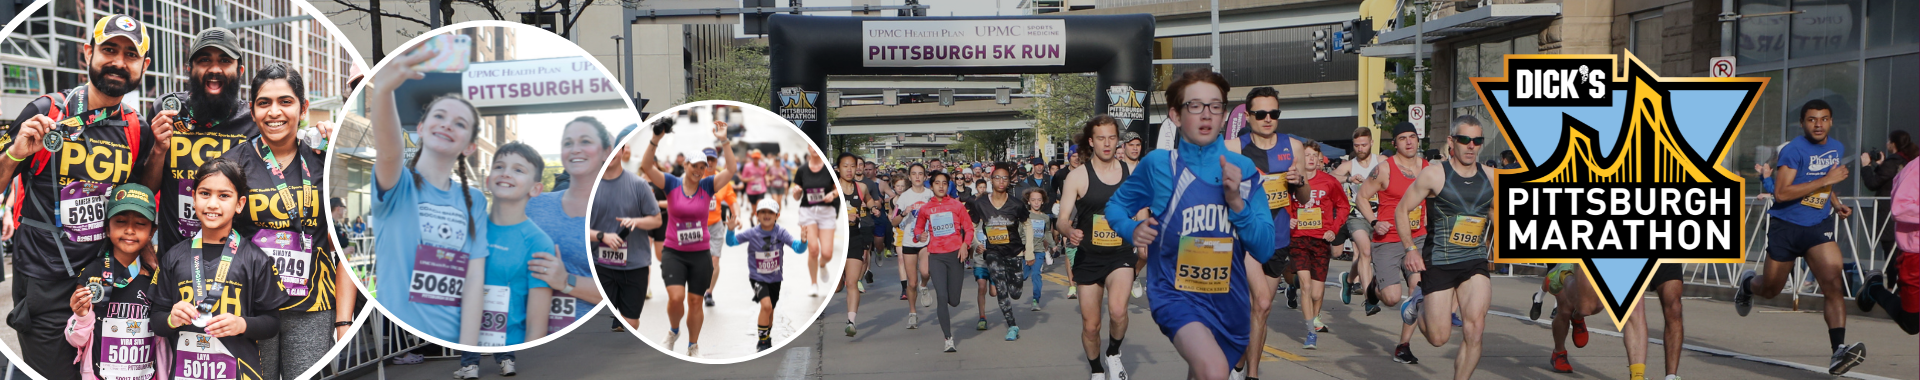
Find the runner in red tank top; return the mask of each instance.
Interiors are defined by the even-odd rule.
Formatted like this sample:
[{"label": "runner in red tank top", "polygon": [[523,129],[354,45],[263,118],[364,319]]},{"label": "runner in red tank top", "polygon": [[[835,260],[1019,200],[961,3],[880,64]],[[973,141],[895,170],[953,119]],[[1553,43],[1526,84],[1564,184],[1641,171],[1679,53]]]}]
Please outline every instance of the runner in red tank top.
[{"label": "runner in red tank top", "polygon": [[[1397,208],[1402,197],[1426,164],[1418,155],[1419,132],[1411,123],[1402,122],[1395,126],[1392,135],[1395,154],[1386,160],[1388,164],[1377,165],[1374,174],[1368,178],[1357,195],[1358,199],[1369,199],[1377,196],[1379,200],[1379,213],[1366,202],[1357,202],[1354,208],[1360,217],[1364,217],[1373,230],[1371,258],[1374,281],[1365,292],[1368,306],[1383,302],[1388,307],[1400,306],[1408,283],[1418,283],[1418,274],[1404,270],[1402,262],[1407,251],[1393,225],[1395,219],[1388,212]],[[1411,353],[1409,344],[1414,331],[1414,321],[1403,320],[1403,327],[1393,355],[1395,362],[1417,365],[1418,361]],[[1425,235],[1423,203],[1408,219],[1417,221],[1413,234],[1417,238]]]}]

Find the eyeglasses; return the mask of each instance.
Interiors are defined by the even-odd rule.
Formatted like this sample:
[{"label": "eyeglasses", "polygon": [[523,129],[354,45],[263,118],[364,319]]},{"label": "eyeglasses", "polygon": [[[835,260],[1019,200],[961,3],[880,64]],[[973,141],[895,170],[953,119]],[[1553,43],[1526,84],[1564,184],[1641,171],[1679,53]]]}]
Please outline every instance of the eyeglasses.
[{"label": "eyeglasses", "polygon": [[995,175],[990,177],[991,179],[998,180],[1007,180],[1011,178],[1008,176],[999,175]]},{"label": "eyeglasses", "polygon": [[1197,101],[1188,101],[1182,104],[1186,113],[1193,114],[1199,114],[1203,109],[1207,111],[1211,114],[1217,115],[1225,113],[1224,102],[1205,103]]},{"label": "eyeglasses", "polygon": [[1485,136],[1477,137],[1470,137],[1462,135],[1451,135],[1454,142],[1464,145],[1483,146],[1485,142]]},{"label": "eyeglasses", "polygon": [[1278,120],[1278,119],[1282,111],[1275,109],[1277,110],[1261,110],[1251,111],[1247,114],[1254,120],[1271,119]]}]

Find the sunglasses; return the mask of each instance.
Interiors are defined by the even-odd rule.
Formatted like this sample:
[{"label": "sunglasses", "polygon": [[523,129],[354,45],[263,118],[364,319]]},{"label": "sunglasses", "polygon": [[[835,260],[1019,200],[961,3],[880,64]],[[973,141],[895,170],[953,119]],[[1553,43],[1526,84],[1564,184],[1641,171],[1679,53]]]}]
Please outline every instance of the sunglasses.
[{"label": "sunglasses", "polygon": [[1276,109],[1277,110],[1259,110],[1251,111],[1247,114],[1254,120],[1270,119],[1277,120],[1281,113],[1281,111]]},{"label": "sunglasses", "polygon": [[1462,135],[1451,135],[1454,142],[1464,145],[1483,146],[1485,142],[1485,137],[1470,137]]}]

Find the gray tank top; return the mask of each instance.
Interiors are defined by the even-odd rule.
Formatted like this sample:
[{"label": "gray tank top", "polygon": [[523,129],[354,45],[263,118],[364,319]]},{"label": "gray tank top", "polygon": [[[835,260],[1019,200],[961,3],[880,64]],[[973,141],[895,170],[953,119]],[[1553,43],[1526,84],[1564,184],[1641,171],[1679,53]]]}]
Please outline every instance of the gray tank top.
[{"label": "gray tank top", "polygon": [[1488,251],[1489,214],[1494,192],[1484,167],[1471,177],[1461,177],[1451,163],[1442,163],[1446,178],[1445,183],[1437,195],[1428,199],[1426,204],[1431,241],[1429,259],[1430,265],[1445,265],[1486,258]]}]

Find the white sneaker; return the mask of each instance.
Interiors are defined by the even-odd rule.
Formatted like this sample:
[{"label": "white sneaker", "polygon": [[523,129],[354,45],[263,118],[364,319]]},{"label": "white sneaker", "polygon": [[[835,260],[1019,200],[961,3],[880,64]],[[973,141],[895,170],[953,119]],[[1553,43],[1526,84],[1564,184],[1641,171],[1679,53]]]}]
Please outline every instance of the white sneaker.
[{"label": "white sneaker", "polygon": [[697,343],[690,343],[688,347],[687,356],[691,358],[699,358],[699,349]]},{"label": "white sneaker", "polygon": [[501,370],[501,375],[504,376],[511,377],[517,375],[515,361],[511,359],[508,359],[500,362]]},{"label": "white sneaker", "polygon": [[917,313],[909,313],[907,320],[907,329],[917,329],[918,320]]},{"label": "white sneaker", "polygon": [[1109,355],[1104,357],[1104,362],[1109,380],[1125,380],[1129,378],[1119,355]]},{"label": "white sneaker", "polygon": [[478,365],[468,365],[460,368],[453,373],[453,379],[478,379],[478,373],[479,369]]},{"label": "white sneaker", "polygon": [[929,308],[934,306],[934,297],[930,288],[924,286],[919,288],[920,293],[918,297],[919,303],[921,308]]},{"label": "white sneaker", "polygon": [[1230,371],[1229,380],[1245,380],[1247,376],[1246,369],[1231,369]]},{"label": "white sneaker", "polygon": [[677,333],[670,332],[665,342],[665,346],[669,351],[673,350],[679,336],[679,334]]},{"label": "white sneaker", "polygon": [[1143,297],[1144,293],[1143,283],[1136,279],[1132,286],[1131,292],[1131,296],[1137,299]]},{"label": "white sneaker", "polygon": [[944,342],[944,352],[951,353],[957,351],[954,342],[951,338],[947,338]]}]

